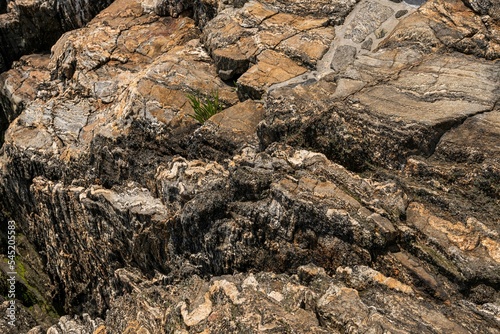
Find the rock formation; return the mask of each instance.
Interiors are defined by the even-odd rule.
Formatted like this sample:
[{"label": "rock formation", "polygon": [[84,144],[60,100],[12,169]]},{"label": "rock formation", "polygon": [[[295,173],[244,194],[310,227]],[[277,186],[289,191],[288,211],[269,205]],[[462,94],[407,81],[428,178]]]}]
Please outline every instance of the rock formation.
[{"label": "rock formation", "polygon": [[29,53],[47,51],[65,31],[82,27],[99,12],[110,4],[113,0],[100,0],[96,1],[82,0],[63,1],[59,0],[1,0],[0,5],[0,72],[8,68],[10,64],[21,56]]},{"label": "rock formation", "polygon": [[[498,7],[494,1],[293,0],[191,1],[116,0],[83,27],[67,32],[52,45],[51,54],[28,54],[0,76],[0,204],[2,221],[16,220],[19,235],[18,320],[15,329],[0,319],[0,331],[7,333],[366,333],[498,333],[500,329],[500,107],[500,43]],[[207,96],[216,90],[225,109],[201,125],[187,115],[194,113],[186,94]],[[75,16],[76,4],[46,8],[53,17],[60,18],[58,31],[80,27],[93,10]],[[4,313],[8,304],[3,283],[6,269],[2,267],[0,311]]]}]

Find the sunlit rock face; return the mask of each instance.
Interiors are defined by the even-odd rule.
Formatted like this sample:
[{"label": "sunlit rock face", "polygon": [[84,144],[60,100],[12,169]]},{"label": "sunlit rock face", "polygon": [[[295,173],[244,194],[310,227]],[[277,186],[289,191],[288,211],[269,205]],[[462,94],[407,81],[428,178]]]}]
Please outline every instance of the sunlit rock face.
[{"label": "sunlit rock face", "polygon": [[[0,77],[0,217],[2,224],[15,219],[18,233],[18,322],[15,328],[0,320],[1,333],[343,333],[347,332],[436,333],[497,333],[500,326],[500,226],[500,143],[498,6],[489,1],[391,1],[387,0],[289,1],[161,1],[117,0],[110,4],[51,2],[36,3],[45,10],[46,33],[70,30],[52,41],[50,52],[25,55]],[[194,119],[193,95],[204,101],[217,96],[221,111],[201,124]],[[3,15],[14,19],[30,1],[10,2]],[[9,302],[1,283],[0,312],[5,312]],[[0,239],[3,246],[7,231],[2,226]],[[0,265],[3,283],[7,270]]]}]

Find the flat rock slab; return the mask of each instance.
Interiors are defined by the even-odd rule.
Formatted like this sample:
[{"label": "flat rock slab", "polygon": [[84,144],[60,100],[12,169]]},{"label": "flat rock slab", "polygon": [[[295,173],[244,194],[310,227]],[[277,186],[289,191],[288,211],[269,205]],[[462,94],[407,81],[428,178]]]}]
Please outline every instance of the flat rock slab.
[{"label": "flat rock slab", "polygon": [[[359,102],[362,106],[376,117],[390,120],[398,130],[407,129],[413,125],[430,130],[436,138],[425,144],[429,137],[419,139],[415,132],[411,141],[420,145],[416,140],[421,140],[421,147],[429,147],[422,151],[424,155],[432,153],[433,140],[438,140],[441,135],[449,129],[462,123],[467,118],[485,112],[493,110],[498,98],[498,89],[500,73],[500,66],[496,63],[484,61],[471,57],[458,57],[451,55],[438,57],[434,56],[425,57],[415,66],[408,68],[402,67],[400,57],[404,57],[404,53],[398,52],[391,61],[388,57],[392,52],[379,52],[370,57],[360,57],[351,65],[351,69],[357,68],[360,72],[353,76],[366,79],[381,78],[380,73],[386,73],[390,78],[392,69],[399,69],[397,75],[384,83],[365,88],[353,95],[353,101]],[[405,124],[406,128],[400,128],[395,124]],[[407,57],[412,57],[411,52]]]},{"label": "flat rock slab", "polygon": [[246,102],[239,103],[210,118],[209,122],[212,122],[222,130],[231,132],[237,138],[242,139],[245,137],[254,135],[258,124],[263,118],[264,113],[263,104],[249,100],[244,101]]},{"label": "flat rock slab", "polygon": [[[268,117],[262,125],[261,139],[266,145],[269,139],[283,136],[319,149],[332,157],[352,159],[352,169],[370,160],[384,166],[401,166],[409,155],[428,156],[432,154],[442,135],[452,128],[459,125],[469,117],[494,110],[498,97],[499,64],[468,56],[453,54],[438,56],[421,54],[409,49],[383,50],[353,59],[352,46],[344,46],[338,49],[338,65],[344,68],[343,72],[335,75],[333,79],[327,76],[317,82],[290,88],[283,87],[270,92],[268,96]],[[347,93],[349,103],[343,103]],[[380,136],[384,137],[386,141],[380,141]]]},{"label": "flat rock slab", "polygon": [[377,114],[387,116],[396,121],[402,121],[410,123],[417,122],[429,125],[433,125],[452,120],[456,120],[482,112],[490,110],[491,106],[460,100],[441,100],[432,102],[424,101],[413,96],[402,92],[393,86],[378,86],[373,88],[369,88],[360,93],[355,95],[369,110]]},{"label": "flat rock slab", "polygon": [[258,56],[258,63],[253,66],[238,79],[239,92],[242,96],[254,99],[260,99],[269,87],[274,84],[286,81],[299,75],[305,73],[307,69],[298,65],[293,61],[284,55],[274,51],[267,50]]}]

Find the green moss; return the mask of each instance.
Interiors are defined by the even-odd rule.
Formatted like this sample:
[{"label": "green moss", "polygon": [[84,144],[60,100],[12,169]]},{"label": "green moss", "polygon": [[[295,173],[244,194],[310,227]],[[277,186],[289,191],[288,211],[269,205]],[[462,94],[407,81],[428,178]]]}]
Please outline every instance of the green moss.
[{"label": "green moss", "polygon": [[17,275],[21,285],[18,289],[18,297],[26,307],[33,308],[34,305],[38,305],[44,313],[45,313],[50,317],[55,319],[59,318],[59,315],[51,304],[44,298],[42,293],[34,286],[30,284],[27,275],[29,275],[28,271],[24,263],[20,257],[16,257],[16,263]]},{"label": "green moss", "polygon": [[26,269],[24,265],[24,264],[19,257],[16,257],[17,272],[20,279],[28,286],[28,283],[26,279]]}]

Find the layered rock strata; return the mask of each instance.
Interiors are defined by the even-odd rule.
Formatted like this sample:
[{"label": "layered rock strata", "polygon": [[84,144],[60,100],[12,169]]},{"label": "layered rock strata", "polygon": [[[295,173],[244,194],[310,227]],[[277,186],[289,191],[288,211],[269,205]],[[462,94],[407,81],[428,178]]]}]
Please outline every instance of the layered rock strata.
[{"label": "layered rock strata", "polygon": [[[0,321],[2,331],[40,333],[201,333],[271,332],[296,333],[392,332],[397,333],[497,333],[500,327],[499,183],[500,179],[498,24],[495,8],[467,1],[398,2],[381,0],[292,2],[268,1],[198,2],[117,0],[84,27],[64,34],[52,48],[52,55],[27,55],[0,76],[0,98],[5,135],[0,155],[2,219],[15,219],[25,240],[27,275],[17,283],[30,291],[41,312],[23,306],[19,314],[27,325],[14,330]],[[225,109],[201,125],[188,116],[194,113],[186,95],[208,96],[216,90]],[[68,314],[54,321],[48,314]]]}]

